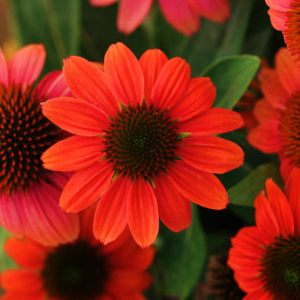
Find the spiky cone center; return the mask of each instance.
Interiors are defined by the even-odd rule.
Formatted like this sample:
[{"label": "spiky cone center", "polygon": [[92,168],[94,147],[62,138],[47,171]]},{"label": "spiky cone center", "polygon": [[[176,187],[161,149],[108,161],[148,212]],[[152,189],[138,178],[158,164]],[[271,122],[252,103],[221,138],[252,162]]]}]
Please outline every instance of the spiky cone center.
[{"label": "spiky cone center", "polygon": [[10,84],[7,88],[0,82],[0,156],[1,160],[0,179],[0,194],[9,193],[21,190],[26,190],[32,183],[41,179],[47,180],[48,171],[43,168],[40,157],[46,149],[57,141],[58,128],[43,116],[39,102],[36,99],[36,93],[32,87],[26,86],[23,91],[20,85]]},{"label": "spiky cone center", "polygon": [[274,242],[266,247],[261,262],[261,272],[260,276],[264,285],[264,289],[270,293],[274,298],[280,300],[295,299],[299,299],[300,291],[300,239],[293,237],[286,239],[278,236]]},{"label": "spiky cone center", "polygon": [[149,108],[146,104],[138,105],[135,107],[122,107],[122,111],[112,120],[109,127],[104,136],[105,139],[104,144],[105,158],[113,164],[113,168],[116,176],[121,175],[129,175],[133,180],[140,176],[152,183],[154,176],[161,172],[165,172],[167,167],[170,162],[174,162],[177,158],[176,151],[178,144],[182,139],[181,135],[178,132],[178,123],[167,116],[167,111],[163,111],[150,105]]},{"label": "spiky cone center", "polygon": [[91,300],[98,299],[104,292],[106,282],[109,276],[107,261],[104,256],[100,254],[99,247],[92,246],[83,240],[59,246],[47,255],[41,275],[45,290],[50,297],[54,297],[58,299],[71,300]]},{"label": "spiky cone center", "polygon": [[283,148],[285,155],[291,159],[295,166],[300,167],[300,92],[296,92],[286,103],[286,108],[283,112],[281,118],[279,129],[281,133],[281,139],[283,144]]},{"label": "spiky cone center", "polygon": [[290,10],[286,13],[287,17],[285,24],[288,27],[283,31],[285,42],[292,55],[294,56],[295,60],[298,64],[299,66],[300,58],[300,34],[299,36],[300,28],[300,0],[293,0],[291,4],[290,5]]},{"label": "spiky cone center", "polygon": [[210,256],[206,274],[206,281],[208,292],[219,300],[240,300],[246,295],[238,286],[234,279],[234,275],[233,270],[229,267],[227,263],[228,257],[228,253],[224,253],[226,254],[222,254]]}]

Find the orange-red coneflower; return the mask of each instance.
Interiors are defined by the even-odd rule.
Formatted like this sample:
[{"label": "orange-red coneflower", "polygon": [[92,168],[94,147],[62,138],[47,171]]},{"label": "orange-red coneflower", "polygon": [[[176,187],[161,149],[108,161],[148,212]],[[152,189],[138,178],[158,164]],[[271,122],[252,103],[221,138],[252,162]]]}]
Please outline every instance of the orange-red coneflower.
[{"label": "orange-red coneflower", "polygon": [[146,300],[142,293],[146,289],[150,287],[152,279],[152,275],[146,272],[153,260],[155,252],[154,248],[141,249],[134,241],[127,228],[118,239],[105,247],[94,238],[92,224],[94,209],[89,209],[80,214],[81,228],[79,237],[74,242],[54,247],[47,247],[29,239],[21,240],[14,238],[9,238],[4,245],[5,252],[22,268],[6,270],[0,273],[0,286],[6,292],[0,298],[2,300]]},{"label": "orange-red coneflower", "polygon": [[232,247],[229,253],[229,257],[228,264],[234,271],[235,278],[239,285],[247,294],[242,300],[263,300],[274,299],[278,300],[299,299],[300,291],[300,271],[299,267],[300,261],[300,205],[300,169],[294,168],[291,174],[290,184],[286,188],[285,195],[271,179],[267,180],[266,184],[267,198],[263,191],[255,200],[255,210],[256,226],[243,228],[239,232],[232,240]]},{"label": "orange-red coneflower", "polygon": [[71,176],[63,173],[51,172],[43,167],[40,157],[47,148],[60,140],[61,130],[42,115],[40,103],[55,97],[66,96],[71,96],[71,93],[65,82],[61,71],[55,71],[47,75],[33,88],[34,83],[41,73],[44,64],[46,53],[43,45],[30,45],[19,50],[7,63],[0,48],[0,160],[0,224],[17,237],[27,236],[47,245],[68,242],[76,238],[79,231],[78,217],[74,215],[68,215],[59,208],[58,202],[62,189]]},{"label": "orange-red coneflower", "polygon": [[265,0],[267,5],[270,7],[269,13],[273,27],[277,30],[282,31],[286,45],[293,56],[298,65],[300,60],[300,37],[299,33],[300,27],[300,0]]},{"label": "orange-red coneflower", "polygon": [[300,167],[300,76],[300,72],[287,49],[283,48],[276,55],[276,69],[266,68],[262,68],[258,76],[264,98],[257,102],[254,109],[254,114],[259,124],[256,127],[249,131],[248,140],[251,145],[265,153],[278,153],[281,160],[281,172],[284,179],[288,180],[289,175],[293,166]]},{"label": "orange-red coneflower", "polygon": [[[185,35],[190,36],[198,31],[200,26],[200,17],[203,17],[217,23],[224,23],[230,16],[230,8],[228,0],[157,0],[164,16],[171,25],[178,31]],[[126,34],[129,34],[135,30],[144,20],[150,11],[153,4],[153,0],[120,0],[117,21],[118,30]],[[119,0],[90,0],[91,5],[103,7],[110,5],[118,1]]]},{"label": "orange-red coneflower", "polygon": [[133,235],[138,244],[145,247],[153,243],[158,233],[159,219],[172,230],[178,232],[189,226],[191,221],[191,212],[190,201],[202,206],[213,209],[224,209],[228,203],[228,198],[225,188],[213,173],[221,174],[238,167],[243,164],[244,153],[241,148],[234,143],[212,135],[231,131],[242,126],[243,122],[239,114],[229,110],[211,107],[216,95],[216,90],[209,78],[191,78],[191,69],[186,61],[178,57],[168,60],[165,54],[159,50],[147,50],[139,61],[122,42],[110,47],[105,55],[103,72],[96,66],[82,58],[73,56],[65,61],[63,70],[66,82],[77,99],[69,98],[59,98],[50,100],[42,104],[43,114],[61,128],[76,135],[56,144],[44,153],[42,159],[46,168],[59,171],[77,171],[65,187],[60,200],[61,207],[68,212],[79,212],[100,199],[95,217],[94,230],[96,237],[106,244],[116,239],[128,224]]}]

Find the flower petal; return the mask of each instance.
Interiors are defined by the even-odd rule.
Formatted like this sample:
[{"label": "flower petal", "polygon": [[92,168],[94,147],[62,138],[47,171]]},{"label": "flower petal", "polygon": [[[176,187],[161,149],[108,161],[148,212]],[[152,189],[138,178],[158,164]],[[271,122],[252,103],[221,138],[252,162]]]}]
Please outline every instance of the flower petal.
[{"label": "flower petal", "polygon": [[286,90],[284,88],[281,83],[277,72],[274,70],[266,68],[262,68],[259,73],[258,76],[263,94],[264,94],[265,98],[273,108],[282,110],[285,109],[285,105],[286,101],[290,96]]},{"label": "flower petal", "polygon": [[275,109],[272,107],[266,99],[262,99],[258,101],[257,101],[253,110],[253,114],[254,114],[257,120],[260,124],[264,124],[263,123],[275,120],[280,120],[281,116],[281,110]]},{"label": "flower petal", "polygon": [[112,4],[118,1],[119,0],[89,0],[91,5],[96,6],[107,6]]},{"label": "flower petal", "polygon": [[201,206],[212,209],[219,210],[226,208],[226,207],[229,202],[228,197],[226,190],[222,184],[217,177],[212,174],[200,171],[190,166],[183,161],[179,161],[167,167],[167,172],[168,172],[170,181],[177,190],[181,194],[186,198],[191,201]]},{"label": "flower petal", "polygon": [[280,10],[278,11],[286,12],[290,10],[290,8],[291,0],[265,0],[266,4],[271,8],[275,10]]},{"label": "flower petal", "polygon": [[43,162],[44,168],[57,171],[74,171],[78,170],[83,169],[91,165],[100,160],[104,157],[104,152],[102,152],[104,144],[103,143],[103,139],[99,137],[92,137],[72,136],[55,144],[44,152],[41,158]]},{"label": "flower petal", "polygon": [[177,119],[180,118],[180,121],[183,121],[191,119],[195,116],[200,114],[208,110],[212,105],[216,97],[216,89],[215,87],[209,78],[202,78],[198,77],[200,78],[195,78],[191,79],[188,89],[184,97],[171,108],[169,112],[173,119]]},{"label": "flower petal", "polygon": [[254,203],[255,209],[255,218],[256,222],[262,241],[264,245],[267,245],[273,242],[275,237],[280,235],[280,232],[278,223],[273,211],[268,200],[264,194],[263,190],[256,198]]},{"label": "flower petal", "polygon": [[250,130],[247,137],[248,142],[254,147],[265,153],[270,154],[279,152],[281,149],[281,144],[279,132],[279,122],[275,121],[269,121]]},{"label": "flower petal", "polygon": [[145,100],[147,104],[151,104],[151,95],[152,89],[155,83],[157,78],[163,67],[167,62],[168,60],[167,56],[160,50],[158,49],[155,49],[151,50],[147,50],[142,56],[139,61],[143,74],[145,82],[145,92],[144,90]]},{"label": "flower petal", "polygon": [[42,269],[44,265],[44,261],[46,257],[47,249],[40,244],[36,243],[29,239],[23,240],[19,240],[15,238],[8,238],[4,245],[4,250],[7,255],[18,265],[25,268],[36,269]]},{"label": "flower petal", "polygon": [[275,216],[277,220],[279,227],[280,233],[285,239],[289,236],[294,234],[294,221],[292,212],[290,206],[286,197],[279,187],[274,183],[272,179],[268,179],[266,182],[266,186],[269,202]]},{"label": "flower petal", "polygon": [[22,48],[12,57],[8,63],[9,81],[13,82],[17,84],[21,83],[24,88],[24,84],[31,85],[36,81],[40,74],[43,68],[45,62],[46,54],[45,47],[41,44],[32,44]]},{"label": "flower petal", "polygon": [[103,111],[109,115],[113,117],[119,110],[118,104],[107,85],[107,81],[103,72],[94,64],[80,57],[76,56],[72,56],[69,58],[64,60],[63,74],[68,85],[71,90],[76,97],[82,100],[84,100],[99,107]]},{"label": "flower petal", "polygon": [[135,30],[143,21],[146,17],[150,11],[153,1],[154,0],[145,0],[141,1],[131,0],[120,0],[119,8],[118,13],[117,26],[119,31],[126,34],[129,34]]},{"label": "flower petal", "polygon": [[165,64],[159,74],[152,90],[152,94],[151,95],[154,106],[158,107],[162,110],[167,108],[169,109],[175,104],[183,98],[189,86],[191,78],[191,69],[188,63],[183,59],[178,57],[170,60]]},{"label": "flower petal", "polygon": [[289,189],[285,191],[288,196],[289,201],[294,218],[295,226],[295,230],[298,237],[300,234],[300,183],[300,169],[298,168],[293,168],[292,172],[291,172],[289,188]]},{"label": "flower petal", "polygon": [[130,105],[135,106],[142,103],[143,96],[144,92],[144,83],[143,74],[139,63],[137,59],[131,51],[125,45],[121,43],[117,43],[110,46],[108,50],[105,55],[104,61],[104,65],[105,73],[109,87],[116,99],[126,106]]},{"label": "flower petal", "polygon": [[127,197],[130,184],[130,178],[120,176],[116,179],[115,179],[99,201],[96,212],[94,222],[94,233],[96,238],[106,245],[107,244],[115,240],[123,231],[127,224],[126,209]]},{"label": "flower petal", "polygon": [[239,128],[243,126],[244,122],[240,114],[236,112],[227,109],[219,108],[212,108],[207,111],[203,113],[198,116],[196,116],[192,119],[179,123],[179,131],[181,132],[190,133],[197,136],[205,136],[219,134],[232,131]]},{"label": "flower petal", "polygon": [[167,20],[174,28],[180,32],[185,35],[190,36],[199,30],[200,22],[199,17],[194,8],[190,5],[189,1],[175,0],[158,0],[163,14]]},{"label": "flower petal", "polygon": [[39,101],[44,100],[60,97],[71,97],[73,96],[70,90],[65,81],[62,71],[54,71],[49,73],[38,83],[38,84],[36,88],[37,94],[37,96],[36,96]]},{"label": "flower petal", "polygon": [[48,119],[61,128],[71,133],[86,136],[94,136],[102,134],[107,125],[109,120],[103,111],[99,108],[85,101],[71,98],[55,98],[57,99],[52,99],[45,102],[41,103],[43,113]]},{"label": "flower petal", "polygon": [[144,248],[149,246],[154,243],[158,233],[159,225],[159,219],[157,201],[152,187],[149,182],[145,182],[142,178],[139,178],[134,180],[130,187],[128,195],[127,204],[126,211],[127,209],[127,217],[130,230],[137,244]]},{"label": "flower petal", "polygon": [[276,70],[278,71],[278,75],[283,87],[287,90],[287,92],[291,95],[300,90],[300,70],[297,65],[294,61],[288,49],[284,48],[282,48],[277,52],[276,57]]},{"label": "flower petal", "polygon": [[88,207],[98,200],[104,193],[107,189],[111,182],[113,176],[113,172],[111,164],[105,161],[96,163],[91,166],[81,170],[75,173],[69,181],[65,187],[61,195],[60,201],[60,205],[65,211],[75,213],[79,212]]},{"label": "flower petal", "polygon": [[192,0],[192,3],[196,10],[201,16],[210,20],[217,23],[222,23],[229,19],[230,15],[230,8],[228,0],[213,0],[209,1],[205,0]]},{"label": "flower petal", "polygon": [[269,9],[271,10],[268,10],[268,14],[269,14],[272,25],[276,30],[282,31],[286,29],[288,29],[288,27],[286,24],[287,16],[285,12],[279,11],[273,9]]},{"label": "flower petal", "polygon": [[157,199],[158,206],[159,216],[162,222],[170,229],[175,232],[178,232],[189,227],[191,223],[191,208],[190,201],[182,196],[172,185],[169,178],[165,174],[161,173],[155,180],[155,185],[156,187],[154,191]]},{"label": "flower petal", "polygon": [[221,174],[237,168],[243,164],[244,160],[244,153],[242,149],[236,144],[232,142],[218,137],[209,136],[207,137],[189,137],[185,138],[181,144],[176,152],[185,162],[192,166],[205,172]]},{"label": "flower petal", "polygon": [[1,47],[0,48],[0,83],[3,83],[6,87],[8,84],[8,73],[7,64],[3,53]]}]

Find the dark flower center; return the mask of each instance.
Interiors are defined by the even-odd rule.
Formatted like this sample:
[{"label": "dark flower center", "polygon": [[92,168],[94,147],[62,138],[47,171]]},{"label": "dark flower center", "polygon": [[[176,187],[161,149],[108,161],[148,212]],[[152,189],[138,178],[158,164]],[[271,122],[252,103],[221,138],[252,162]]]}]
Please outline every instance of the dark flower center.
[{"label": "dark flower center", "polygon": [[26,87],[23,93],[20,85],[11,85],[7,88],[0,82],[0,155],[1,159],[0,180],[0,194],[13,192],[19,190],[24,190],[34,181],[47,178],[47,172],[43,167],[40,157],[46,149],[57,141],[58,128],[43,116],[39,103],[36,99],[36,94],[32,87]]},{"label": "dark flower center", "polygon": [[279,128],[282,134],[281,138],[284,146],[284,151],[285,155],[291,159],[295,166],[300,167],[300,92],[297,92],[294,96],[289,99],[286,104],[286,108],[282,114],[280,127]]},{"label": "dark flower center", "polygon": [[288,240],[281,237],[277,237],[275,242],[266,247],[264,254],[261,261],[261,278],[264,284],[265,289],[270,292],[270,294],[274,296],[274,299],[282,300],[293,299],[299,299],[300,291],[300,238],[290,237]]},{"label": "dark flower center", "polygon": [[77,241],[79,242],[58,246],[52,253],[48,254],[45,262],[45,266],[41,274],[44,284],[44,288],[50,297],[57,297],[58,299],[69,300],[93,300],[102,295],[108,275],[108,270],[104,255],[102,257],[99,252],[99,247],[92,246],[84,241]]},{"label": "dark flower center", "polygon": [[177,159],[176,152],[178,142],[183,139],[178,132],[178,126],[176,121],[172,121],[170,117],[167,116],[166,111],[162,111],[152,106],[148,107],[144,104],[136,107],[123,107],[121,111],[116,118],[111,121],[110,127],[106,132],[105,137],[105,147],[106,157],[114,166],[115,175],[129,175],[133,179],[142,176],[150,182],[157,173],[164,171],[169,163]]}]

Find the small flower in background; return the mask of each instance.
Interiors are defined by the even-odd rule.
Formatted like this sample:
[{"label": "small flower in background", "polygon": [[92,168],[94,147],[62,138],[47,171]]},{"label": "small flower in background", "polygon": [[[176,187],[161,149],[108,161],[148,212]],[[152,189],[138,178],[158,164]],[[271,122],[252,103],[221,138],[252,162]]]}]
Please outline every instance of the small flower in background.
[{"label": "small flower in background", "polygon": [[286,182],[293,167],[293,166],[300,167],[300,76],[300,72],[287,49],[283,48],[276,55],[276,69],[262,68],[258,76],[263,94],[264,98],[256,103],[255,107],[253,112],[259,124],[249,131],[248,138],[249,143],[256,148],[267,154],[278,153],[281,161],[281,174]]},{"label": "small flower in background", "polygon": [[[171,25],[178,31],[185,35],[190,36],[198,31],[200,26],[200,17],[203,17],[217,23],[224,23],[230,16],[230,9],[228,0],[157,0],[164,16]],[[117,26],[119,31],[128,34],[134,31],[144,20],[150,11],[154,0],[120,0],[117,21]],[[118,1],[119,0],[90,0],[91,5],[103,7],[110,5]]]},{"label": "small flower in background", "polygon": [[205,283],[199,285],[196,292],[196,300],[205,300],[210,299],[210,296],[213,296],[215,300],[241,300],[246,295],[238,286],[233,276],[233,270],[229,267],[227,263],[228,257],[228,251],[227,253],[216,255],[211,255],[209,260],[205,277],[206,281]]},{"label": "small flower in background", "polygon": [[268,12],[270,16],[271,22],[273,26],[276,30],[282,31],[286,45],[293,56],[298,66],[300,59],[300,38],[299,34],[300,18],[300,0],[265,0],[267,4],[270,8]]},{"label": "small flower in background", "polygon": [[5,252],[22,268],[6,270],[0,274],[0,286],[6,291],[0,300],[34,300],[105,300],[147,300],[141,293],[150,287],[152,280],[152,275],[146,272],[152,263],[156,250],[152,247],[142,250],[133,240],[127,228],[118,239],[107,246],[103,246],[94,238],[92,224],[94,209],[90,208],[80,215],[81,226],[79,238],[73,242],[55,247],[46,247],[29,239],[21,240],[14,238],[9,238],[4,245]]},{"label": "small flower in background", "polygon": [[95,215],[94,232],[96,237],[106,244],[116,239],[121,233],[128,223],[134,238],[141,247],[146,247],[154,242],[158,232],[159,217],[166,226],[176,232],[180,231],[188,227],[191,221],[191,212],[190,201],[202,206],[213,209],[224,209],[229,202],[225,188],[213,173],[221,174],[238,167],[243,164],[244,153],[241,148],[234,143],[212,135],[231,131],[242,126],[243,122],[239,114],[229,110],[218,108],[211,108],[216,96],[215,88],[209,78],[191,78],[190,66],[182,59],[177,57],[170,60],[159,50],[148,50],[139,61],[124,44],[118,43],[109,47],[104,60],[104,73],[96,66],[82,58],[73,56],[65,61],[63,73],[72,93],[80,99],[64,98],[53,99],[42,104],[44,115],[60,127],[76,135],[56,144],[44,153],[42,159],[46,168],[59,171],[78,171],[67,184],[60,199],[60,204],[65,211],[75,213],[84,209],[101,198]]},{"label": "small flower in background", "polygon": [[19,50],[7,63],[0,48],[0,152],[1,156],[0,173],[0,224],[11,233],[18,237],[27,236],[48,245],[69,242],[77,237],[79,230],[78,216],[65,214],[58,206],[58,202],[62,189],[70,176],[63,173],[50,172],[43,167],[40,157],[49,146],[60,140],[61,130],[45,118],[41,113],[40,103],[54,97],[65,96],[72,96],[65,82],[61,71],[55,71],[45,76],[35,88],[32,86],[41,73],[44,64],[46,53],[43,45],[30,45]]},{"label": "small flower in background", "polygon": [[267,198],[263,191],[255,200],[255,210],[256,226],[243,228],[239,232],[236,237],[232,239],[232,247],[229,253],[228,265],[233,269],[235,278],[239,285],[247,294],[244,300],[275,299],[281,300],[294,299],[298,299],[300,292],[300,258],[299,254],[300,250],[300,213],[299,215],[300,191],[299,185],[300,179],[300,169],[294,168],[291,174],[290,184],[286,189],[286,196],[280,189],[270,178],[266,183]]}]

